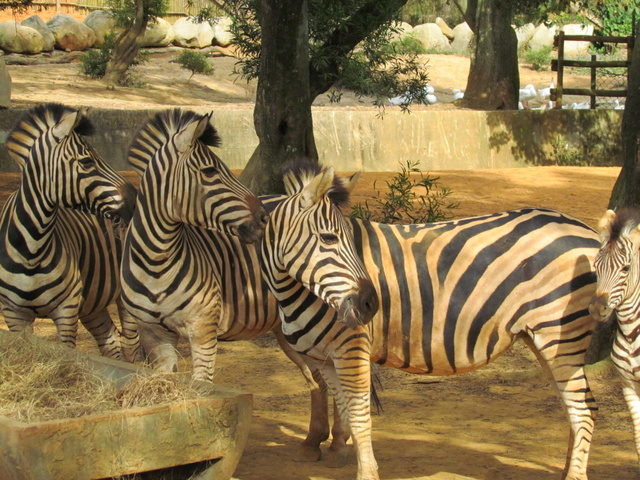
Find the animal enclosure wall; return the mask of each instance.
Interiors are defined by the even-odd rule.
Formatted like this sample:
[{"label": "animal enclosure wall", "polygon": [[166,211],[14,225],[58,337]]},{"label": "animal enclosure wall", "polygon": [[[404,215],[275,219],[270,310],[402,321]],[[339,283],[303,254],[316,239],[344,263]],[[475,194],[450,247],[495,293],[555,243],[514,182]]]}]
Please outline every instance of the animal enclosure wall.
[{"label": "animal enclosure wall", "polygon": [[[321,161],[341,171],[396,171],[408,161],[417,163],[423,171],[520,167],[557,164],[621,165],[620,135],[622,111],[610,110],[498,111],[494,112],[462,110],[416,111],[409,113],[388,110],[381,118],[375,109],[340,109],[314,108],[313,117],[316,142]],[[156,112],[148,111],[91,109],[89,116],[96,127],[96,134],[89,140],[104,158],[119,170],[129,170],[126,160],[126,154],[132,137],[141,123]],[[222,147],[217,153],[233,169],[243,169],[258,143],[253,124],[253,109],[245,108],[214,111],[213,122],[222,138]],[[4,144],[8,133],[23,110],[0,110],[0,172],[17,172],[17,167],[9,157]]]}]

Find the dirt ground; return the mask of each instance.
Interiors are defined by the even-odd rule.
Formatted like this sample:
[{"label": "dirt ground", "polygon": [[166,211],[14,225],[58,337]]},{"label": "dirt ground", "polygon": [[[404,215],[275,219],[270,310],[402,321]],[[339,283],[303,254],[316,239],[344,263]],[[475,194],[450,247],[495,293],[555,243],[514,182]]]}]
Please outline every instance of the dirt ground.
[{"label": "dirt ground", "polygon": [[[547,378],[523,344],[519,344],[494,363],[474,373],[448,378],[419,376],[381,368],[383,412],[373,418],[373,440],[381,477],[387,480],[557,480],[561,478],[569,429],[558,399]],[[254,393],[254,410],[249,441],[234,477],[238,480],[353,480],[357,468],[354,454],[346,467],[331,469],[323,462],[297,463],[295,450],[307,429],[309,400],[303,379],[283,355],[270,335],[256,340],[222,344],[219,351],[217,382]],[[77,73],[77,59],[72,63],[17,66],[18,56],[8,56],[10,73],[13,79],[13,108],[46,101],[60,101],[70,105],[88,105],[118,108],[143,108],[174,105],[219,108],[251,108],[256,85],[229,76],[236,59],[220,54],[212,60],[217,71],[213,77],[196,76],[187,83],[188,73],[169,61],[176,53],[169,51],[155,54],[140,71],[149,85],[143,89],[123,88],[108,92],[99,81],[85,79]],[[451,198],[460,202],[456,217],[475,215],[525,206],[554,207],[594,225],[605,209],[619,168],[532,167],[519,169],[429,172],[453,191]],[[616,376],[604,365],[589,371],[600,409],[589,466],[591,480],[639,479],[631,422]],[[469,59],[450,55],[428,55],[432,85],[442,94],[465,86]],[[354,202],[369,200],[392,174],[364,174],[355,193]],[[550,71],[540,73],[522,68],[522,84],[533,83],[538,87],[547,86],[553,75]],[[17,175],[0,174],[0,206],[17,184]],[[37,334],[54,339],[54,331],[49,320],[38,321]],[[80,350],[97,352],[93,340],[81,329]],[[341,108],[368,108],[351,97]],[[321,109],[329,103],[322,98],[317,101]],[[435,108],[455,108],[444,103]]]}]

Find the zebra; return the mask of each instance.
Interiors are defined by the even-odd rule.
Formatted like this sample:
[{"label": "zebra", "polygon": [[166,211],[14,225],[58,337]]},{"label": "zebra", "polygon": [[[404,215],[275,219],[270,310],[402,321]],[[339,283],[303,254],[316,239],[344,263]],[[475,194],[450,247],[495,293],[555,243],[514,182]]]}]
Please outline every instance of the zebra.
[{"label": "zebra", "polygon": [[[173,109],[158,113],[141,127],[131,143],[128,158],[131,166],[141,177],[135,212],[125,239],[121,276],[124,307],[138,325],[141,344],[151,364],[161,371],[176,371],[178,359],[175,347],[181,335],[189,341],[193,365],[193,379],[213,381],[219,322],[226,305],[222,301],[220,285],[224,280],[216,272],[227,274],[220,258],[218,239],[231,234],[248,243],[255,242],[261,235],[268,217],[260,200],[242,185],[211,148],[221,145],[218,133],[211,123],[211,115]],[[243,311],[247,320],[251,321],[251,312]],[[230,266],[232,275],[243,274]],[[257,331],[271,328],[253,325]]]},{"label": "zebra", "polygon": [[593,316],[598,320],[603,322],[615,315],[617,326],[611,353],[611,359],[623,382],[623,394],[632,417],[636,449],[640,460],[640,359],[638,355],[640,344],[639,328],[640,324],[640,257],[637,252],[640,247],[640,212],[634,209],[624,208],[617,211],[607,210],[598,222],[597,229],[602,244],[595,260],[595,269],[597,277],[597,287],[589,308]]},{"label": "zebra", "polygon": [[10,156],[19,166],[21,173],[20,187],[8,199],[0,212],[0,305],[7,327],[13,331],[32,330],[35,317],[50,317],[56,325],[58,339],[67,346],[75,347],[79,319],[96,340],[101,353],[108,357],[119,359],[134,355],[129,349],[127,324],[123,324],[122,350],[120,333],[112,321],[106,307],[119,296],[119,265],[121,254],[121,230],[131,218],[135,192],[133,186],[107,164],[84,138],[92,133],[92,126],[84,112],[58,104],[44,104],[25,112],[10,132],[6,144]]},{"label": "zebra", "polygon": [[[264,277],[279,306],[284,337],[294,350],[306,356],[308,363],[319,370],[335,397],[343,420],[351,430],[358,461],[358,480],[379,479],[371,442],[370,387],[370,361],[414,373],[443,376],[463,373],[482,367],[508,349],[518,337],[523,339],[553,378],[569,418],[570,436],[564,479],[586,479],[587,462],[597,409],[585,372],[585,354],[596,322],[587,310],[596,286],[592,264],[600,244],[595,231],[577,220],[552,210],[531,208],[423,225],[388,225],[356,219],[345,220],[350,228],[334,228],[330,217],[318,220],[324,229],[311,229],[286,216],[286,209],[273,211],[261,244]],[[365,314],[358,322],[331,293],[349,284],[361,271],[352,263],[353,247],[373,282],[380,306],[370,322]],[[321,166],[295,165],[287,174],[286,188],[297,188],[313,180]],[[342,267],[351,265],[355,272],[346,274]],[[334,274],[322,268],[327,262],[333,267]]]}]

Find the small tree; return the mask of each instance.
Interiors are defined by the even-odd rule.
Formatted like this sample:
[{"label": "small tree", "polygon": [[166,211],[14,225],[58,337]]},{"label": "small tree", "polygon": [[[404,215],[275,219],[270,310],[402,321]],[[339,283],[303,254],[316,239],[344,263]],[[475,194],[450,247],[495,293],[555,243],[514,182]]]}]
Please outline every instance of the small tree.
[{"label": "small tree", "polygon": [[188,83],[195,73],[206,75],[211,75],[214,73],[214,69],[208,60],[208,58],[201,52],[186,49],[182,51],[176,58],[174,61],[179,64],[184,69],[191,71],[191,74],[187,81]]}]

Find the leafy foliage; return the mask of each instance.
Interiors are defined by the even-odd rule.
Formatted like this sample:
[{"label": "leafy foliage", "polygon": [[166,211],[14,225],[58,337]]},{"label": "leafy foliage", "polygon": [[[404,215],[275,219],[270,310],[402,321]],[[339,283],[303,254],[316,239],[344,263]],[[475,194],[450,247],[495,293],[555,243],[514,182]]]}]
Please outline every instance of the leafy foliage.
[{"label": "leafy foliage", "polygon": [[[420,223],[430,223],[450,219],[453,215],[451,211],[459,207],[459,202],[451,202],[446,199],[453,192],[449,189],[439,184],[439,177],[424,176],[417,167],[418,163],[407,161],[406,166],[401,166],[401,170],[387,183],[388,191],[384,192],[377,191],[373,206],[369,206],[368,201],[363,205],[359,203],[353,206],[351,216],[355,218],[384,223],[397,223],[401,224]],[[420,173],[420,180],[412,178],[412,173]]]},{"label": "leafy foliage", "polygon": [[174,61],[179,64],[185,69],[191,71],[191,75],[187,81],[189,81],[194,74],[212,75],[214,72],[214,68],[203,53],[195,50],[185,49],[175,59]]},{"label": "leafy foliage", "polygon": [[[99,79],[105,76],[107,66],[112,56],[117,34],[113,31],[104,36],[104,43],[97,48],[89,50],[80,57],[80,69],[83,74],[95,79]],[[129,68],[126,74],[119,84],[122,86],[136,86],[141,88],[144,84],[133,69]],[[141,51],[136,58],[131,67],[142,64],[148,60],[147,52]]]},{"label": "leafy foliage", "polygon": [[[118,27],[127,28],[133,24],[136,14],[136,0],[107,0],[107,3]],[[149,22],[165,15],[168,10],[169,6],[168,0],[144,0],[144,15]]]},{"label": "leafy foliage", "polygon": [[544,46],[538,49],[527,49],[523,52],[522,56],[525,63],[530,66],[533,70],[540,71],[544,71],[549,69],[551,62],[551,53],[553,50],[553,46]]}]

